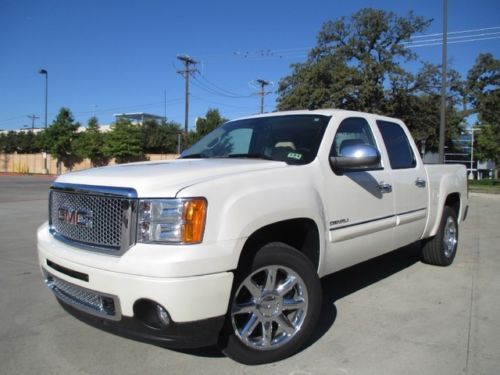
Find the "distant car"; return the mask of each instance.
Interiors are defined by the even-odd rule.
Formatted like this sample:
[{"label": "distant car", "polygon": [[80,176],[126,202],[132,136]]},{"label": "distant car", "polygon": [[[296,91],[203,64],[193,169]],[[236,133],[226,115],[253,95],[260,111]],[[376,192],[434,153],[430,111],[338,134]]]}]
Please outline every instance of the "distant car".
[{"label": "distant car", "polygon": [[321,310],[321,277],[416,241],[422,241],[424,262],[444,266],[452,264],[457,248],[459,224],[465,219],[467,208],[466,169],[459,165],[424,165],[406,126],[399,120],[372,114],[338,110],[318,110],[273,113],[230,121],[204,137],[174,161],[148,162],[91,169],[59,176],[50,189],[49,221],[38,229],[38,248],[40,264],[47,284],[60,302],[69,312],[90,323],[126,336],[179,348],[218,344],[226,355],[242,363],[255,364],[275,361],[291,355],[301,349],[314,330]]}]

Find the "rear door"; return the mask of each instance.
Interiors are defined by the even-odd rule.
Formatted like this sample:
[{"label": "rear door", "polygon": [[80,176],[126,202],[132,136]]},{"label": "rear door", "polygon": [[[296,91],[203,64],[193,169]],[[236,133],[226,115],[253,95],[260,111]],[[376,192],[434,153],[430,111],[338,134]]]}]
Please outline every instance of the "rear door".
[{"label": "rear door", "polygon": [[428,197],[427,176],[421,159],[416,156],[416,148],[410,137],[408,130],[395,120],[377,119],[376,124],[385,145],[389,161],[388,167],[392,176],[393,194],[396,218],[396,225],[394,235],[394,246],[398,248],[420,239],[425,227],[427,215]]}]

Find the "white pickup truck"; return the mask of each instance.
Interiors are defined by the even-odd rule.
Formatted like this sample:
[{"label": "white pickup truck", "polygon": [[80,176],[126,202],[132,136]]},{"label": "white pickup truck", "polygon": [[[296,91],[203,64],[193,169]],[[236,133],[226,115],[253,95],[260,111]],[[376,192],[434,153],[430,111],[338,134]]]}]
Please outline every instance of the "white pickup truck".
[{"label": "white pickup truck", "polygon": [[254,364],[275,361],[293,354],[302,348],[315,328],[321,308],[321,277],[420,240],[423,260],[428,263],[443,266],[451,264],[456,254],[459,224],[466,218],[468,193],[465,167],[458,165],[424,165],[407,128],[400,120],[366,113],[337,110],[316,110],[273,113],[230,121],[204,137],[174,161],[149,162],[90,169],[60,176],[50,188],[49,220],[38,229],[38,255],[45,282],[65,309],[88,323],[125,336],[170,347],[181,348],[218,344],[225,354],[241,363]]}]

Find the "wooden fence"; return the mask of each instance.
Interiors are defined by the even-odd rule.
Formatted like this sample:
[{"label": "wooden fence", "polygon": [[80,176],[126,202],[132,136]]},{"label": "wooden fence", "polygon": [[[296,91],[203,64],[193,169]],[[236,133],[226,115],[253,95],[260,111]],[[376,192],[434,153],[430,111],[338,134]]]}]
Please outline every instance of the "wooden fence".
[{"label": "wooden fence", "polygon": [[[39,154],[8,154],[0,153],[0,172],[16,173],[23,174],[58,174],[57,167],[57,160],[49,154],[37,153]],[[147,156],[151,161],[168,160],[176,159],[179,155],[175,154],[148,154]],[[91,164],[89,159],[85,159],[80,163],[74,165],[73,171],[91,168]],[[63,174],[69,172],[70,170],[61,165],[61,173]],[[47,170],[44,170],[44,157],[47,157]],[[108,165],[112,165],[115,164],[113,158]]]}]

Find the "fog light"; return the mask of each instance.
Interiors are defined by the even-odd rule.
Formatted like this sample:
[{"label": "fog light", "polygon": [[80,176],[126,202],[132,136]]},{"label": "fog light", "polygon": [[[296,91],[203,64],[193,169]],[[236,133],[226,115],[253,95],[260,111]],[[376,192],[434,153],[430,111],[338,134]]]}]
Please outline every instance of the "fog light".
[{"label": "fog light", "polygon": [[145,299],[141,299],[136,302],[133,307],[135,317],[146,326],[150,328],[161,330],[167,328],[171,322],[169,315],[165,308],[157,303],[153,301]]}]

